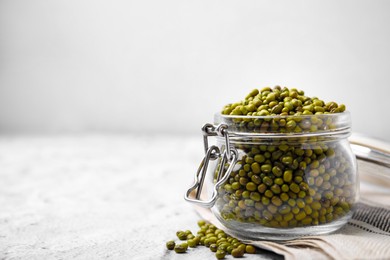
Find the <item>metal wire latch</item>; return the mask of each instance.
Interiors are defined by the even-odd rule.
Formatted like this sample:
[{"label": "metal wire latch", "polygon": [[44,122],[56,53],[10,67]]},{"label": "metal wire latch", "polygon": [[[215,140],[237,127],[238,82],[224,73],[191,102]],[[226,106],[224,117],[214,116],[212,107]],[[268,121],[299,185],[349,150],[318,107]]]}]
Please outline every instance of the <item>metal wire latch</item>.
[{"label": "metal wire latch", "polygon": [[[193,185],[188,190],[185,195],[185,200],[203,207],[210,208],[214,205],[218,197],[218,190],[227,180],[238,159],[238,154],[237,150],[231,147],[229,140],[228,126],[224,124],[221,124],[217,126],[210,124],[205,124],[202,128],[204,144],[205,156],[201,162],[197,172],[195,175],[195,180]],[[201,200],[200,198],[208,167],[210,160],[221,159],[213,174],[217,174],[215,178],[216,182],[213,188],[212,197],[208,200]],[[208,139],[211,136],[219,136],[225,138],[224,147],[221,149],[214,145],[209,146]],[[191,193],[196,190],[195,198],[190,198]],[[227,169],[224,165],[228,165]]]}]

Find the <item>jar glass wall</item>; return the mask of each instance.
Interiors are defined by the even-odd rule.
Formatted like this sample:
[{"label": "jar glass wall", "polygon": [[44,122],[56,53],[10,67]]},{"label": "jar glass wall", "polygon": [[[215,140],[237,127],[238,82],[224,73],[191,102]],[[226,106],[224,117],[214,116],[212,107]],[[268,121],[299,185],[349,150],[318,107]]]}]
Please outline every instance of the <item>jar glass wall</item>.
[{"label": "jar glass wall", "polygon": [[[305,116],[243,117],[215,115],[215,124],[226,124],[229,132],[230,146],[238,151],[238,159],[227,179],[219,188],[216,202],[212,209],[215,215],[224,226],[233,234],[240,237],[272,239],[287,239],[305,235],[313,235],[330,233],[342,227],[352,215],[358,196],[358,180],[355,157],[351,150],[347,139],[350,134],[350,115],[347,111],[343,113]],[[215,167],[208,176],[207,185],[211,188],[215,183],[219,173]],[[217,144],[223,152],[226,143],[224,138],[218,137]],[[228,162],[224,167],[229,167]]]}]

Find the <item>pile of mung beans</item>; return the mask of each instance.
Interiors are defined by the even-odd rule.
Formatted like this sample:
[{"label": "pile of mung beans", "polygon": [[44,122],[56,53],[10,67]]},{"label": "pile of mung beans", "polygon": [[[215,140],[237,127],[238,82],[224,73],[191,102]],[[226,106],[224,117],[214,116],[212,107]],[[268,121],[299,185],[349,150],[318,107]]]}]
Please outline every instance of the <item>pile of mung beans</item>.
[{"label": "pile of mung beans", "polygon": [[296,88],[289,89],[286,87],[282,88],[279,86],[273,87],[275,88],[266,87],[260,90],[256,89],[252,90],[246,97],[244,100],[231,104],[226,105],[222,110],[222,114],[240,116],[238,115],[253,116],[265,116],[280,115],[282,116],[293,115],[297,116],[304,115],[323,114],[345,112],[345,105],[339,105],[335,102],[330,102],[326,103],[315,96],[311,98],[304,95],[304,91],[295,89]]},{"label": "pile of mung beans", "polygon": [[198,223],[199,229],[195,236],[190,230],[182,231],[177,231],[176,234],[177,238],[182,241],[187,241],[176,244],[174,240],[166,242],[166,246],[168,250],[173,250],[177,253],[185,253],[188,249],[188,247],[193,248],[200,246],[205,246],[209,248],[211,252],[214,252],[217,259],[222,259],[229,254],[236,258],[242,257],[245,253],[252,254],[256,253],[256,248],[254,246],[245,244],[239,240],[225,233],[223,230],[219,229],[214,225],[207,222],[201,219]]},{"label": "pile of mung beans", "polygon": [[[239,159],[227,182],[221,188],[216,206],[223,220],[259,224],[266,227],[277,228],[290,228],[321,225],[330,223],[350,213],[351,209],[355,203],[355,193],[356,181],[353,171],[353,166],[346,155],[344,146],[337,141],[333,141],[327,137],[308,135],[273,139],[272,140],[249,136],[243,140],[236,140],[232,139],[231,144],[239,151]],[[230,121],[229,131],[241,131],[253,133],[290,133],[294,134],[330,131],[335,128],[334,120],[327,114],[341,113],[345,112],[345,105],[339,105],[335,102],[327,102],[315,97],[311,98],[304,95],[302,90],[277,87],[271,88],[255,89],[249,93],[243,101],[226,105],[222,111],[222,115],[228,115]]]},{"label": "pile of mung beans", "polygon": [[[323,119],[322,115],[344,112],[346,108],[344,104],[339,105],[335,102],[326,102],[316,97],[311,98],[304,95],[303,91],[295,89],[282,88],[277,86],[272,89],[268,87],[261,89],[263,90],[254,89],[242,101],[226,105],[221,111],[222,115],[234,116],[232,119],[234,123],[231,130],[244,130],[248,132],[267,132],[290,133],[314,132],[335,128],[331,118]],[[309,117],[304,116],[316,115]]]}]

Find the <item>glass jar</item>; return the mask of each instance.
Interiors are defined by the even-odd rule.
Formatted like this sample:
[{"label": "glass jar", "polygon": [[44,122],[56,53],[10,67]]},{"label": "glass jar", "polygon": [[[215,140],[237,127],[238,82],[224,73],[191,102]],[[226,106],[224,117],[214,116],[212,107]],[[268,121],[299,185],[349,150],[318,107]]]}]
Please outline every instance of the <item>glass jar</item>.
[{"label": "glass jar", "polygon": [[[351,135],[351,119],[349,111],[344,113],[297,116],[228,116],[216,113],[214,124],[206,124],[203,128],[205,150],[206,154],[196,175],[194,184],[185,195],[187,201],[212,209],[214,215],[233,235],[243,238],[282,240],[291,239],[299,236],[327,234],[341,228],[351,217],[357,201],[359,189],[356,161],[347,138]],[[209,136],[216,136],[216,145],[209,145],[208,140]],[[208,196],[206,200],[201,196],[204,183]]]}]

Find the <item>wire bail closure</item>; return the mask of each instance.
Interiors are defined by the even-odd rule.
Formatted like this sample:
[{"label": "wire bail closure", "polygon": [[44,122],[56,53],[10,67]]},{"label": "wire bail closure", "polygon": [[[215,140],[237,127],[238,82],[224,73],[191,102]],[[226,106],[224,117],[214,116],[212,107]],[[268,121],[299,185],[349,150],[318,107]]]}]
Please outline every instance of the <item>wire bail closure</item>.
[{"label": "wire bail closure", "polygon": [[[188,189],[185,195],[185,200],[200,206],[207,208],[213,207],[218,197],[218,189],[225,183],[229,176],[238,159],[238,154],[237,150],[231,147],[229,139],[228,126],[224,124],[219,124],[218,126],[208,123],[202,127],[205,155],[205,156],[202,160],[195,176],[194,184]],[[210,159],[213,161],[220,158],[221,160],[215,171],[217,175],[211,198],[208,200],[202,200],[200,199]],[[209,146],[208,138],[212,136],[217,136],[224,137],[225,141],[224,148],[221,154],[221,149],[214,145]],[[190,198],[191,193],[196,190],[195,198]],[[227,170],[224,164],[228,164]]]}]

